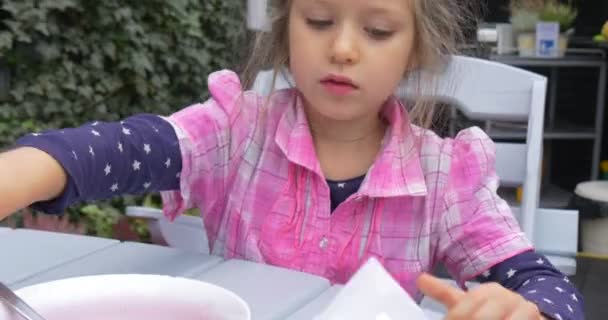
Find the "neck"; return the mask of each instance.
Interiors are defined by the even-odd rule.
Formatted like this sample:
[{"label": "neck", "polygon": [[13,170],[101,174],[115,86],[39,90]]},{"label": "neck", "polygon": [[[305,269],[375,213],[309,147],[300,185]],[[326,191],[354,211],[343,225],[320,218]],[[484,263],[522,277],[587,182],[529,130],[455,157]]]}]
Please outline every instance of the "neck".
[{"label": "neck", "polygon": [[334,180],[342,180],[360,176],[366,173],[380,150],[386,129],[386,125],[378,115],[371,116],[359,119],[344,121],[329,119],[313,113],[312,108],[307,108],[307,116],[318,159],[325,177]]},{"label": "neck", "polygon": [[329,119],[313,111],[312,108],[307,108],[306,112],[312,136],[315,141],[322,141],[326,143],[341,145],[347,145],[365,143],[365,142],[381,140],[384,135],[386,125],[378,115],[375,115],[363,118],[348,120],[341,120]]}]

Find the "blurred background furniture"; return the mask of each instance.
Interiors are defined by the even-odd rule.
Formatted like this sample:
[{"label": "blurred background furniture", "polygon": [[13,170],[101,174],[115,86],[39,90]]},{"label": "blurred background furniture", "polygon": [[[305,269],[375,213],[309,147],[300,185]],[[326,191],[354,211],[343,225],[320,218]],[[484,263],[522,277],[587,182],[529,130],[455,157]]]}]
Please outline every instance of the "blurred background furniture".
[{"label": "blurred background furniture", "polygon": [[579,238],[580,248],[584,253],[596,256],[601,256],[608,257],[608,181],[599,181],[588,181],[579,183],[576,188],[574,197],[572,198],[570,206],[577,209],[585,219],[581,219],[579,233]]}]

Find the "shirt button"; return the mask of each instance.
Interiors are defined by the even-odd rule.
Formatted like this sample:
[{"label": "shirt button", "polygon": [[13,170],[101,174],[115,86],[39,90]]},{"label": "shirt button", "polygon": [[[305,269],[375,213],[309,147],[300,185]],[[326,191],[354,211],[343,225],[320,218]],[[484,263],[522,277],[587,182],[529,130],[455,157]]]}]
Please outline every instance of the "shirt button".
[{"label": "shirt button", "polygon": [[323,237],[319,242],[319,247],[322,249],[326,249],[329,243],[329,240],[325,237]]}]

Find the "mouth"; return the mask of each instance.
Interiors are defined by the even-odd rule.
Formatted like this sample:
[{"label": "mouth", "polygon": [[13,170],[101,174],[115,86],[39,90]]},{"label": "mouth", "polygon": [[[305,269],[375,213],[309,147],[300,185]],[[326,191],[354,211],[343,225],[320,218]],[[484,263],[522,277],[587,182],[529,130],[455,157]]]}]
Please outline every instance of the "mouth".
[{"label": "mouth", "polygon": [[323,86],[331,93],[337,95],[345,95],[359,89],[359,88],[350,78],[342,76],[334,75],[329,75],[320,81]]}]

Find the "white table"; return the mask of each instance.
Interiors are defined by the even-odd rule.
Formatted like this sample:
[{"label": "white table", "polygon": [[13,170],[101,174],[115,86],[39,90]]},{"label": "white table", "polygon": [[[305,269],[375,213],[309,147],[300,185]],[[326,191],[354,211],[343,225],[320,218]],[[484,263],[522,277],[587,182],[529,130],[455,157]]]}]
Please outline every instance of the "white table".
[{"label": "white table", "polygon": [[[305,305],[297,311],[289,316],[286,320],[308,320],[313,319],[315,315],[319,314],[323,310],[324,310],[337,294],[342,290],[343,286],[339,285],[335,285],[326,290],[319,296]],[[445,313],[443,313],[426,308],[423,305],[423,309],[426,315],[428,320],[442,320]]]},{"label": "white table", "polygon": [[[253,320],[266,320],[285,319],[294,320],[305,319],[309,320],[323,309],[340,290],[340,286],[331,286],[327,280],[313,275],[271,266],[238,260],[224,260],[218,257],[166,247],[91,237],[27,230],[14,230],[0,229],[0,251],[3,257],[0,267],[0,280],[14,288],[18,288],[46,281],[85,275],[128,273],[169,275],[186,277],[206,281],[223,287],[232,291],[244,299],[250,305]],[[434,316],[428,319],[439,319]]]},{"label": "white table", "polygon": [[190,274],[198,274],[218,264],[222,261],[219,257],[206,256],[170,248],[146,244],[126,242],[111,246],[82,258],[68,262],[60,266],[48,269],[25,280],[8,284],[12,287],[17,288],[54,280],[70,277],[104,274],[160,274],[174,276],[182,276]]},{"label": "white table", "polygon": [[118,245],[120,241],[90,237],[86,237],[74,235],[20,229],[14,231],[10,231],[0,234],[0,252],[2,252],[2,263],[0,263],[0,280],[9,285],[26,279],[34,275],[62,265],[71,261],[81,258],[108,247]]},{"label": "white table", "polygon": [[250,305],[253,319],[284,319],[297,310],[306,303],[322,293],[330,287],[329,280],[308,274],[261,264],[237,260],[229,260],[195,278],[221,286],[238,294]]},{"label": "white table", "polygon": [[342,288],[342,286],[336,285],[331,287],[322,294],[315,299],[311,301],[307,304],[291,315],[287,320],[308,320],[313,319],[315,315],[328,306],[328,305],[332,300],[340,291]]}]

